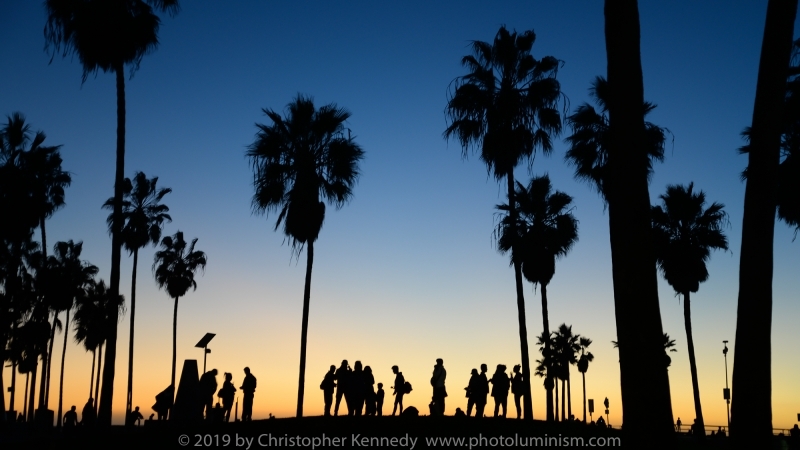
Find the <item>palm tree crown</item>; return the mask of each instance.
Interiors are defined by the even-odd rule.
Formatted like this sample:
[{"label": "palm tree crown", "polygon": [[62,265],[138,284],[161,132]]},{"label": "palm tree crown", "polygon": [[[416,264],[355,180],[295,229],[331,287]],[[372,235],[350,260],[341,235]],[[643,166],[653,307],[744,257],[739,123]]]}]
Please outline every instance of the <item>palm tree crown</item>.
[{"label": "palm tree crown", "polygon": [[178,298],[185,295],[190,288],[196,289],[197,285],[194,275],[198,269],[204,269],[208,260],[204,252],[194,249],[198,239],[194,238],[189,244],[184,240],[183,232],[179,231],[173,236],[164,237],[161,242],[161,249],[155,254],[153,267],[156,282],[159,288],[164,288],[172,298]]},{"label": "palm tree crown", "polygon": [[665,194],[660,196],[662,205],[652,207],[653,221],[653,230],[657,263],[666,280],[678,293],[697,292],[699,288],[699,283],[706,281],[709,275],[705,264],[712,249],[728,249],[727,239],[722,230],[727,218],[723,205],[715,202],[705,209],[705,195],[701,190],[698,194],[693,192],[693,182],[686,187],[679,185],[669,185]]},{"label": "palm tree crown", "polygon": [[[133,180],[125,178],[123,186],[123,192],[124,198],[122,206],[122,215],[124,223],[122,230],[123,245],[131,253],[150,244],[158,244],[165,222],[171,222],[171,217],[168,213],[169,207],[160,203],[165,195],[172,192],[171,188],[157,188],[158,177],[149,178],[141,171],[135,173]],[[104,203],[103,208],[113,210],[113,196]],[[107,221],[110,231],[113,223],[113,213],[108,216]]]},{"label": "palm tree crown", "polygon": [[[608,81],[604,78],[597,76],[588,92],[598,106],[599,111],[587,103],[582,104],[567,120],[572,130],[572,134],[566,140],[570,147],[565,154],[565,158],[569,164],[575,167],[575,178],[593,184],[605,200],[607,196],[605,184],[609,175],[607,163],[610,140],[607,102],[609,97]],[[653,171],[652,165],[654,161],[661,162],[664,158],[664,147],[666,135],[670,130],[655,125],[649,122],[645,122],[645,136],[647,144],[647,164],[648,180]],[[646,101],[642,106],[646,117],[657,105]]]}]

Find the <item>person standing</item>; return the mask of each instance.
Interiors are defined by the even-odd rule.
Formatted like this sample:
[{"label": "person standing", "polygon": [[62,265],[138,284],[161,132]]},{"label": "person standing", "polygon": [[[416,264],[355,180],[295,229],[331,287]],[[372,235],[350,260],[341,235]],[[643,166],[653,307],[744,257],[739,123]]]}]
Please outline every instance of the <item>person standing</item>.
[{"label": "person standing", "polygon": [[436,362],[431,380],[431,383],[433,387],[433,402],[435,406],[437,415],[444,415],[445,409],[445,398],[447,395],[445,387],[446,371],[443,365],[443,361],[440,357]]},{"label": "person standing", "polygon": [[323,390],[324,398],[324,416],[330,416],[333,399],[334,390],[336,386],[335,379],[335,373],[336,369],[335,365],[331,365],[329,371],[325,375],[321,384],[320,385],[320,389]]},{"label": "person standing", "polygon": [[[465,388],[468,401],[466,416],[471,416],[473,408],[476,404],[476,399],[481,390],[480,383],[480,378],[477,369],[472,368],[471,375],[467,387]],[[477,414],[477,408],[476,411],[476,416],[479,417]]]},{"label": "person standing", "polygon": [[383,389],[383,383],[377,383],[378,389],[376,393],[376,412],[377,416],[382,416],[382,411],[385,393]]},{"label": "person standing", "polygon": [[213,417],[212,409],[214,405],[213,400],[214,395],[217,391],[217,384],[216,377],[218,373],[217,369],[213,369],[207,372],[202,375],[199,381],[199,386],[201,398],[201,401],[204,406],[206,420],[211,421]]},{"label": "person standing", "polygon": [[487,401],[487,396],[489,392],[488,380],[486,374],[488,370],[488,366],[485,364],[480,364],[481,372],[479,376],[478,384],[479,388],[475,394],[476,417],[484,417],[484,412]]},{"label": "person standing", "polygon": [[339,409],[341,400],[344,394],[346,405],[349,412],[349,394],[345,395],[348,385],[350,370],[347,360],[343,360],[340,367],[336,371],[334,377],[337,385],[336,394],[336,400],[334,410],[334,416],[338,416]]},{"label": "person standing", "polygon": [[229,422],[231,410],[232,409],[236,390],[232,382],[232,374],[227,372],[223,375],[225,379],[223,385],[218,394],[218,396],[222,401],[222,408],[225,419],[225,422]]},{"label": "person standing", "polygon": [[78,416],[76,411],[76,407],[77,406],[73,405],[70,410],[65,413],[63,417],[63,423],[65,429],[70,428],[75,428],[78,423]]},{"label": "person standing", "polygon": [[403,374],[399,370],[398,366],[392,366],[392,372],[396,375],[393,388],[394,390],[393,394],[395,397],[393,410],[392,415],[393,417],[396,413],[399,404],[399,412],[402,416],[403,408],[403,397],[405,393],[405,380]]},{"label": "person standing", "polygon": [[507,366],[498,363],[495,373],[490,381],[494,384],[493,385],[491,394],[495,399],[494,417],[498,417],[499,409],[501,405],[503,412],[501,417],[505,418],[507,413],[507,400],[510,383],[509,378],[505,371]]},{"label": "person standing", "polygon": [[251,373],[249,367],[244,367],[245,376],[242,385],[240,388],[244,394],[243,398],[242,421],[252,421],[252,412],[253,402],[257,381],[255,377]]},{"label": "person standing", "polygon": [[514,395],[514,399],[517,415],[517,419],[521,419],[521,407],[520,400],[524,393],[524,383],[523,376],[520,371],[521,366],[518,364],[513,367],[513,376],[511,380],[511,391]]}]

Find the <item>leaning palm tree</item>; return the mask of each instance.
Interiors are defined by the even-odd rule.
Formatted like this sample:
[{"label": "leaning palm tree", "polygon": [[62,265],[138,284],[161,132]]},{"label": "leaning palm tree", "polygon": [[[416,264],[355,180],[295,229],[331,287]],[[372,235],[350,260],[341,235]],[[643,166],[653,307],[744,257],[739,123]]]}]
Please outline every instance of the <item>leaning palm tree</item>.
[{"label": "leaning palm tree", "polygon": [[[119,296],[119,286],[123,222],[122,215],[125,144],[126,109],[124,66],[131,67],[131,75],[139,66],[144,55],[153,52],[157,48],[160,20],[154,11],[176,14],[180,8],[177,0],[45,0],[45,7],[48,18],[44,31],[47,49],[54,56],[60,52],[63,56],[77,55],[83,69],[83,82],[91,73],[112,72],[116,75],[117,126],[116,159],[113,214],[115,218],[112,230],[112,262],[109,288],[113,297]],[[102,398],[100,402],[98,418],[101,424],[110,426],[115,368],[117,326],[115,321],[110,332],[106,355],[110,363],[105,366]]]},{"label": "leaning palm tree", "polygon": [[652,207],[652,214],[654,245],[658,267],[666,280],[684,300],[684,316],[691,373],[696,417],[699,428],[705,426],[701,407],[695,355],[693,343],[690,302],[690,293],[698,291],[700,283],[706,281],[709,275],[706,265],[711,250],[716,249],[728,250],[727,238],[721,230],[726,221],[726,214],[723,210],[724,205],[715,202],[705,209],[705,195],[701,190],[698,194],[693,192],[693,182],[687,186],[669,185],[665,194],[661,195],[662,205]]},{"label": "leaning palm tree", "polygon": [[252,201],[254,210],[259,213],[280,211],[275,226],[275,231],[283,223],[283,230],[297,254],[307,245],[307,263],[304,289],[297,410],[297,417],[302,417],[303,407],[308,322],[314,246],[325,218],[326,201],[340,208],[351,199],[353,188],[360,174],[358,164],[365,152],[348,136],[344,136],[344,123],[350,116],[349,112],[332,104],[316,109],[311,98],[299,96],[287,106],[287,115],[283,117],[273,110],[262,110],[273,121],[271,125],[256,124],[259,130],[247,153],[253,166],[255,191]]},{"label": "leaning palm tree", "polygon": [[[124,222],[122,233],[124,246],[133,256],[133,263],[131,287],[130,324],[126,417],[130,414],[132,407],[133,367],[135,310],[136,306],[136,279],[138,263],[138,250],[150,244],[156,245],[160,241],[164,222],[171,222],[171,218],[167,213],[170,209],[165,205],[160,203],[164,196],[171,192],[170,188],[157,188],[158,176],[150,179],[142,172],[136,172],[133,181],[125,177],[123,190],[124,198],[122,213]],[[113,210],[114,198],[109,198],[104,205],[104,208]],[[107,221],[110,228],[113,224],[113,214],[109,214]]]},{"label": "leaning palm tree", "polygon": [[578,360],[577,366],[578,370],[582,375],[583,393],[583,422],[586,423],[586,416],[587,406],[586,397],[585,374],[588,371],[589,363],[593,361],[594,357],[591,352],[586,351],[593,341],[585,337],[580,337],[579,343],[581,354]]},{"label": "leaning palm tree", "polygon": [[204,252],[195,249],[197,238],[188,243],[184,240],[183,232],[179,231],[173,236],[167,236],[161,240],[161,250],[155,253],[153,268],[156,282],[159,288],[164,288],[170,297],[174,299],[173,332],[171,386],[175,386],[176,368],[176,349],[178,300],[188,292],[189,288],[196,290],[197,284],[193,277],[198,269],[205,269],[207,258]]},{"label": "leaning palm tree", "polygon": [[[517,181],[515,196],[517,216],[517,223],[512,223],[510,213],[511,207],[507,204],[498,205],[496,208],[507,213],[499,223],[495,234],[499,236],[498,247],[503,252],[511,251],[514,242],[519,242],[517,250],[522,261],[522,274],[530,283],[541,285],[543,329],[543,335],[550,335],[547,300],[547,286],[554,275],[556,258],[566,256],[578,238],[577,231],[578,222],[571,213],[572,197],[560,191],[553,192],[549,177],[545,175],[531,179],[527,188]],[[547,420],[554,420],[552,408],[552,388],[547,393]]]},{"label": "leaning palm tree", "polygon": [[[472,54],[462,58],[462,65],[470,72],[466,75],[456,78],[452,84],[453,89],[446,108],[446,116],[450,123],[444,133],[446,139],[457,138],[462,147],[462,155],[465,159],[472,150],[479,150],[480,158],[498,181],[506,178],[510,221],[514,225],[517,220],[515,195],[514,170],[522,161],[529,160],[537,149],[548,155],[552,150],[551,136],[561,132],[561,119],[558,108],[558,102],[562,96],[556,76],[560,61],[549,55],[537,61],[530,53],[536,36],[531,29],[519,35],[515,32],[511,33],[504,26],[499,29],[493,42],[472,41]],[[511,259],[515,274],[522,369],[525,374],[531,373],[528,349],[526,320],[521,269],[522,262],[517,253],[512,250]],[[532,404],[530,396],[530,377],[525,376],[524,418],[532,420]]]}]

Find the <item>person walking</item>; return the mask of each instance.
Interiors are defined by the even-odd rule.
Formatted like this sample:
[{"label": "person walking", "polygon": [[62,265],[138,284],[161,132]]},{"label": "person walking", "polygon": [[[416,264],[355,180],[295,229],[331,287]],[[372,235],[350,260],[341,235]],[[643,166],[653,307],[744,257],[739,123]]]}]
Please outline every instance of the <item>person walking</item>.
[{"label": "person walking", "polygon": [[252,421],[252,411],[254,395],[257,383],[256,377],[251,374],[249,367],[244,367],[245,376],[242,385],[240,388],[244,394],[243,398],[242,421]]},{"label": "person walking", "polygon": [[399,412],[402,416],[403,410],[403,397],[405,393],[405,380],[403,374],[399,371],[399,367],[396,365],[392,366],[392,371],[395,375],[395,379],[394,384],[392,387],[394,389],[393,396],[395,396],[394,405],[392,415],[393,417],[396,413],[399,405]]},{"label": "person walking", "polygon": [[443,365],[443,359],[438,358],[434,367],[433,374],[431,380],[431,384],[433,387],[433,401],[437,415],[444,415],[445,409],[445,398],[447,395],[445,387],[446,371]]}]

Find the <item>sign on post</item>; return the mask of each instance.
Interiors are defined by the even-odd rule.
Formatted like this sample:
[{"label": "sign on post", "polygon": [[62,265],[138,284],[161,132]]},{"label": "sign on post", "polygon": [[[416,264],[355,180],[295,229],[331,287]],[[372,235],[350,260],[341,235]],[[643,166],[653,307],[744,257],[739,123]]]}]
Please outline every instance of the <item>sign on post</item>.
[{"label": "sign on post", "polygon": [[[590,414],[593,414],[594,410],[594,400],[592,399],[588,399],[588,409]],[[798,416],[800,417],[800,413]]]}]

